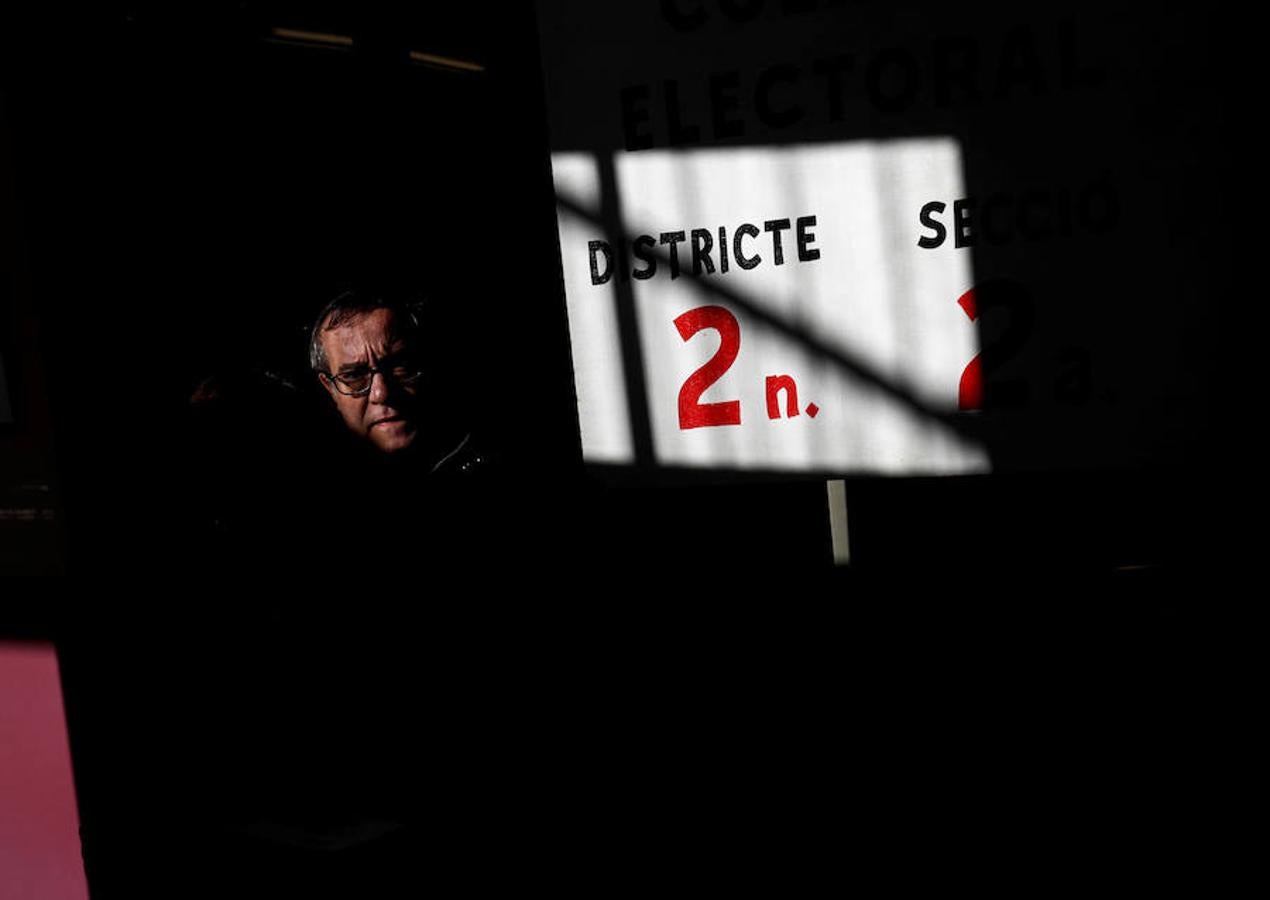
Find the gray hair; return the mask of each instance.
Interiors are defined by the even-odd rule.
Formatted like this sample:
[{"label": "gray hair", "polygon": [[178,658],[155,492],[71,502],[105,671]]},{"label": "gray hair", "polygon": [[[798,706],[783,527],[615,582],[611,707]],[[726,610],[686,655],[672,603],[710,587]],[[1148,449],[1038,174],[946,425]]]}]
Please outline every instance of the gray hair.
[{"label": "gray hair", "polygon": [[335,329],[359,316],[378,309],[388,309],[397,312],[412,332],[420,328],[421,304],[387,299],[377,294],[365,294],[349,290],[341,293],[326,303],[315,318],[310,330],[309,351],[309,364],[314,372],[327,374],[328,363],[322,341],[322,333]]}]

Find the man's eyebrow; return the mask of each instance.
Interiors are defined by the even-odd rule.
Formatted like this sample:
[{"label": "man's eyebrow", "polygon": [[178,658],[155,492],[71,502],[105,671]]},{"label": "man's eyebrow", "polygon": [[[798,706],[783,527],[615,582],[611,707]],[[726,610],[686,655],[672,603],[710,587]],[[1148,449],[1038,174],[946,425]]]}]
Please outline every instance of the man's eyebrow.
[{"label": "man's eyebrow", "polygon": [[[381,358],[386,359],[394,358],[408,352],[410,349],[409,342],[403,339],[397,339],[386,351]],[[369,368],[369,362],[356,360],[345,363],[338,368],[337,373],[342,374],[357,370]]]}]

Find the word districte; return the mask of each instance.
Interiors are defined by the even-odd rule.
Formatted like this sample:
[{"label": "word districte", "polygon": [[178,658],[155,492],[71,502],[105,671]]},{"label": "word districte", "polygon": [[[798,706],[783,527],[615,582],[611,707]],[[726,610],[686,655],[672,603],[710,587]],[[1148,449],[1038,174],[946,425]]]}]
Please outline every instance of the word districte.
[{"label": "word districte", "polygon": [[[657,237],[647,234],[638,235],[631,243],[631,253],[636,263],[643,263],[643,268],[634,267],[624,253],[616,259],[619,277],[623,282],[632,277],[641,281],[653,278],[658,272],[660,262],[667,263],[671,280],[680,277],[684,270],[678,246],[685,242],[689,245],[691,273],[696,276],[728,273],[733,261],[741,270],[751,270],[763,263],[765,258],[759,249],[770,243],[772,265],[785,264],[784,232],[793,228],[798,262],[808,262],[820,259],[820,250],[812,246],[816,238],[812,230],[818,222],[815,215],[797,217],[792,224],[789,218],[766,220],[761,230],[748,221],[736,227],[730,236],[725,225],[714,230],[703,228],[662,232]],[[590,240],[588,246],[592,285],[604,285],[614,274],[614,251],[608,240]],[[655,251],[657,246],[669,247],[664,256]],[[759,241],[763,233],[770,234],[770,241]]]}]

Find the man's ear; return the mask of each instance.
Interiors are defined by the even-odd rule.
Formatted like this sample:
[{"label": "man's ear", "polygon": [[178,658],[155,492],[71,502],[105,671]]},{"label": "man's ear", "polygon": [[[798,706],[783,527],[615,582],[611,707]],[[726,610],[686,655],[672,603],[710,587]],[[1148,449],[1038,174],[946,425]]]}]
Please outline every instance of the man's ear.
[{"label": "man's ear", "polygon": [[331,379],[324,373],[318,373],[318,379],[334,401],[336,392]]}]

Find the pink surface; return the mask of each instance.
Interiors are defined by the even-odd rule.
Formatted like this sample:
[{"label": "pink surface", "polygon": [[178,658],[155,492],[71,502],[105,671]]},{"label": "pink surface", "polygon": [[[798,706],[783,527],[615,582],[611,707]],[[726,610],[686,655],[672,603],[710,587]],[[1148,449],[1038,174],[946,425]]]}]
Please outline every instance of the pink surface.
[{"label": "pink surface", "polygon": [[7,900],[84,900],[88,896],[80,849],[74,789],[56,657],[51,644],[0,642],[0,898]]}]

